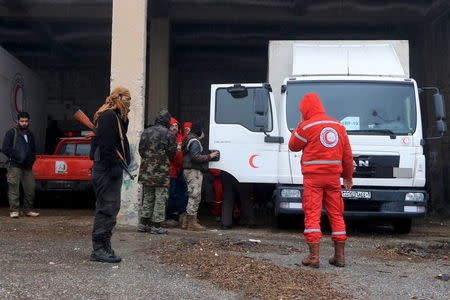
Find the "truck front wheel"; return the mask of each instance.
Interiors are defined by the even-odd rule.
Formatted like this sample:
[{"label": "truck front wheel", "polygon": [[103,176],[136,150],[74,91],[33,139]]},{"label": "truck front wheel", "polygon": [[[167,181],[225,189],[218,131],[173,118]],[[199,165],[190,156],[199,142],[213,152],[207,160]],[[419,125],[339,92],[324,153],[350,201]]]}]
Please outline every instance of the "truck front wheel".
[{"label": "truck front wheel", "polygon": [[395,219],[392,221],[394,229],[395,232],[401,234],[406,234],[410,233],[412,225],[412,219],[408,218],[410,219]]}]

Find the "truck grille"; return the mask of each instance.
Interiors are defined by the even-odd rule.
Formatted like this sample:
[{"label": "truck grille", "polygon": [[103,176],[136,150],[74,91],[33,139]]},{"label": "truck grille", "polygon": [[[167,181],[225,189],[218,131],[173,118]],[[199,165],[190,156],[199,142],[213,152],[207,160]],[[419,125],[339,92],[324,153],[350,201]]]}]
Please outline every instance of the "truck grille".
[{"label": "truck grille", "polygon": [[399,167],[399,156],[375,155],[361,155],[354,157],[355,173],[354,171],[353,177],[358,178],[394,178],[393,173],[393,167]]},{"label": "truck grille", "polygon": [[370,201],[364,200],[345,200],[344,203],[344,210],[347,211],[358,211],[375,212],[379,212],[381,207],[381,202]]}]

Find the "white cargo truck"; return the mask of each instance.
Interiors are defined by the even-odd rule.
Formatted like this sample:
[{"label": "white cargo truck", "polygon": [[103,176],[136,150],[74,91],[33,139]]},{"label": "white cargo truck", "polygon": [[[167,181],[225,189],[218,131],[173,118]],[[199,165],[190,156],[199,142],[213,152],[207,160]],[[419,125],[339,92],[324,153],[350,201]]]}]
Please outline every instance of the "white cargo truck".
[{"label": "white cargo truck", "polygon": [[[6,132],[6,131],[16,125],[18,111],[25,111],[29,113],[31,117],[30,127],[35,136],[37,153],[42,153],[44,149],[46,124],[47,120],[46,106],[47,92],[44,84],[34,72],[5,50],[4,48],[0,47],[0,103],[1,107],[0,114],[0,149]],[[4,176],[5,172],[4,166],[0,166],[0,190],[4,192],[5,186]]]},{"label": "white cargo truck", "polygon": [[306,93],[316,92],[322,101],[328,115],[340,121],[347,129],[354,156],[354,189],[343,191],[346,217],[385,218],[393,221],[394,228],[399,232],[410,232],[412,217],[424,216],[429,195],[425,189],[426,169],[423,147],[425,139],[423,135],[419,93],[425,90],[435,91],[433,96],[436,110],[437,130],[441,135],[446,131],[444,101],[437,88],[418,88],[416,81],[409,77],[409,41],[270,41],[269,46],[268,83],[251,83],[215,84],[211,86],[209,149],[220,150],[220,160],[210,162],[210,168],[220,169],[232,175],[240,182],[274,184],[273,199],[275,215],[281,218],[287,214],[302,214],[302,177],[300,164],[301,154],[289,151],[288,144],[292,131],[296,128],[300,118],[299,103]]}]

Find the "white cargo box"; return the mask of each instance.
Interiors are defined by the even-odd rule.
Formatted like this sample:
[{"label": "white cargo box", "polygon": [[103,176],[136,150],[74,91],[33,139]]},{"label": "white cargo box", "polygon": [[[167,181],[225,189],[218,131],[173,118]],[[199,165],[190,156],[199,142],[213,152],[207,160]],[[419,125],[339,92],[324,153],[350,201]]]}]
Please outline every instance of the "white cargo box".
[{"label": "white cargo box", "polygon": [[312,43],[308,44],[293,43],[293,66],[291,74],[295,76],[326,75],[363,75],[405,77],[405,73],[395,50],[393,46],[389,44],[326,44],[323,43],[319,44]]}]

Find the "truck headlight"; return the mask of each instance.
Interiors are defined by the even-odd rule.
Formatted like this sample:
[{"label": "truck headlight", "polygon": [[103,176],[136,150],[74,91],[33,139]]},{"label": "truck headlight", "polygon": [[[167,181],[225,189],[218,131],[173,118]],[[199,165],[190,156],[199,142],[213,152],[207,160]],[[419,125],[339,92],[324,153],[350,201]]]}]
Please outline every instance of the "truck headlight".
[{"label": "truck headlight", "polygon": [[281,192],[281,196],[284,198],[301,198],[301,195],[300,190],[296,189],[282,189]]},{"label": "truck headlight", "polygon": [[407,193],[405,196],[405,201],[415,201],[420,202],[424,201],[424,194],[422,193]]}]

